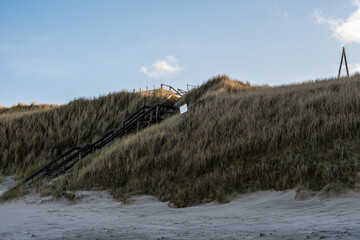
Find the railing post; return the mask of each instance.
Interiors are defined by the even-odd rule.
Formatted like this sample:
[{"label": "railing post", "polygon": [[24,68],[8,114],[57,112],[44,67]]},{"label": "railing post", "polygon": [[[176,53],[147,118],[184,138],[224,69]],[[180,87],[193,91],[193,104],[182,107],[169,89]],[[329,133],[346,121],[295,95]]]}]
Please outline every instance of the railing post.
[{"label": "railing post", "polygon": [[156,122],[158,122],[159,112],[159,105],[157,105],[156,108]]},{"label": "railing post", "polygon": [[137,123],[137,132],[141,131],[140,130],[140,120],[138,120]]},{"label": "railing post", "polygon": [[153,111],[150,111],[150,116],[149,123],[149,127],[151,125],[153,116]]}]

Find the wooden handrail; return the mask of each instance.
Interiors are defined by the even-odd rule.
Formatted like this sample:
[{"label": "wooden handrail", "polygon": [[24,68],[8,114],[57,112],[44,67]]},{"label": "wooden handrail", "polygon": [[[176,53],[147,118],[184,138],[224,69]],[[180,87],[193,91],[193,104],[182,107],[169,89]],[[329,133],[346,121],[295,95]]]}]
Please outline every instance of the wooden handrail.
[{"label": "wooden handrail", "polygon": [[[170,99],[171,95],[170,96],[159,102],[150,107],[146,106],[141,107],[125,120],[123,125],[120,129],[115,132],[111,131],[96,141],[92,144],[87,145],[83,147],[76,147],[71,149],[65,153],[57,157],[53,160],[42,167],[33,173],[22,182],[26,184],[34,179],[45,175],[50,176],[56,176],[61,170],[65,171],[69,169],[78,161],[94,151],[94,150],[103,148],[105,146],[116,138],[124,135],[128,133],[133,129],[135,124],[139,121],[145,120],[148,115],[153,113],[154,110],[163,108],[168,109],[173,109],[175,108],[164,105],[164,103]],[[59,163],[62,158],[66,158],[64,160]]]},{"label": "wooden handrail", "polygon": [[131,120],[131,118],[132,118],[140,112],[145,110],[146,108],[150,108],[148,106],[144,106],[138,109],[138,110],[126,119],[124,120],[124,124],[123,125],[127,124],[125,123]]},{"label": "wooden handrail", "polygon": [[161,88],[163,88],[163,86],[165,86],[169,87],[170,92],[171,90],[171,89],[176,93],[181,96],[185,94],[187,92],[185,91],[180,89],[176,89],[169,85],[165,84],[161,84]]},{"label": "wooden handrail", "polygon": [[57,157],[53,160],[42,167],[28,177],[24,180],[23,179],[23,183],[26,183],[41,173],[48,170],[51,166],[52,165],[61,159],[65,157],[74,151],[78,151],[82,148],[78,147],[76,147],[71,149],[65,153]]}]

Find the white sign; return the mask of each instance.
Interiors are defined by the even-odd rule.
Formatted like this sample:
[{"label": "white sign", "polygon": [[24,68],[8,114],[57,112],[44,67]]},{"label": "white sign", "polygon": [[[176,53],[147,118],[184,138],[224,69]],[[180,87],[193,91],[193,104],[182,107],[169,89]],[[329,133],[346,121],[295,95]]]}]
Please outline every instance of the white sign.
[{"label": "white sign", "polygon": [[187,111],[187,104],[180,106],[180,114],[186,113]]}]

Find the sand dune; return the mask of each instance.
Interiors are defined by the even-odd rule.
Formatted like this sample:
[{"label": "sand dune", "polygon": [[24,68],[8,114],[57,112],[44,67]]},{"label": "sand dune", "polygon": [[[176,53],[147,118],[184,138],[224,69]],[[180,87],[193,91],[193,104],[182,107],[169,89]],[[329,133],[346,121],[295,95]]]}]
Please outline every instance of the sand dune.
[{"label": "sand dune", "polygon": [[132,198],[130,202],[126,204],[114,201],[110,195],[105,192],[81,191],[75,194],[80,198],[75,204],[70,204],[63,199],[54,201],[51,197],[40,197],[36,195],[29,195],[21,199],[0,205],[0,239],[165,239],[252,239],[256,238],[269,239],[319,239],[323,238],[334,239],[360,239],[360,195],[351,192],[323,200],[313,197],[304,201],[294,201],[294,190],[284,192],[267,191],[237,196],[230,202],[226,204],[217,204],[213,203],[200,206],[178,209],[169,207],[167,202],[161,202],[151,196],[141,196]]}]

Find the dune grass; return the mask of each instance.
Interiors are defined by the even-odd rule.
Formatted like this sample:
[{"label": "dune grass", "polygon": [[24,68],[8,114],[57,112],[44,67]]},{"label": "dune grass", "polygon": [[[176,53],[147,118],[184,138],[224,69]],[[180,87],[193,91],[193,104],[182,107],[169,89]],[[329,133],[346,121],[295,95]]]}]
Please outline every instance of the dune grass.
[{"label": "dune grass", "polygon": [[[181,101],[188,104],[189,137],[185,135],[183,115],[176,115],[135,135],[131,135],[116,141],[108,147],[83,160],[70,172],[57,178],[48,184],[46,180],[38,183],[36,187],[40,192],[61,195],[70,191],[82,189],[108,189],[117,198],[124,199],[134,194],[142,193],[154,195],[179,207],[190,206],[214,200],[224,202],[229,194],[271,189],[284,190],[302,186],[312,190],[319,190],[330,184],[352,188],[359,186],[360,180],[360,76],[356,75],[349,79],[329,79],[276,87],[255,87],[221,76],[215,77],[200,87],[191,91]],[[20,173],[28,171],[25,165],[38,166],[37,161],[44,163],[45,156],[56,155],[59,151],[53,149],[63,149],[95,138],[94,132],[104,132],[118,123],[112,117],[117,115],[120,121],[127,114],[124,108],[133,109],[141,105],[145,98],[125,93],[121,93],[89,101],[79,100],[41,114],[31,121],[27,118],[16,120],[27,122],[19,123],[7,122],[7,131],[0,132],[0,136],[11,136],[12,141],[2,146],[12,157],[2,154],[1,158],[7,171]],[[16,139],[23,139],[29,142],[43,141],[42,147],[38,148],[36,144],[28,146],[24,154],[15,158],[19,160],[16,171],[4,159],[13,159],[22,141]],[[34,129],[22,127],[23,130],[15,135],[6,135],[10,129],[29,125]],[[115,102],[120,102],[122,106],[117,108]],[[62,122],[54,121],[62,116]],[[41,136],[36,135],[37,130],[41,132]],[[28,137],[32,135],[38,136],[33,139]]]},{"label": "dune grass", "polygon": [[188,93],[184,100],[188,104],[189,138],[185,134],[183,116],[176,115],[137,134],[119,140],[107,148],[77,165],[73,171],[57,179],[52,186],[65,191],[83,189],[109,189],[116,198],[124,199],[133,194],[144,193],[154,195],[179,207],[190,206],[214,200],[224,202],[229,194],[271,189],[282,190],[294,188],[300,185],[312,190],[319,190],[330,183],[355,188],[360,182],[359,176],[360,138],[360,76],[354,76],[350,79],[331,79],[277,87],[260,87],[252,88],[246,84],[235,82],[225,76],[219,76],[209,81],[202,86]]},{"label": "dune grass", "polygon": [[44,111],[55,108],[59,107],[58,105],[52,104],[35,104],[35,102],[34,102],[30,105],[29,105],[19,102],[18,104],[11,107],[0,106],[0,121],[3,119],[9,119],[20,118],[26,115]]},{"label": "dune grass", "polygon": [[20,102],[19,103],[10,107],[0,106],[0,116],[3,115],[9,115],[18,113],[31,112],[39,110],[43,110],[55,108],[60,106],[59,105],[53,104],[37,104],[34,102],[33,102],[30,104],[31,105]]},{"label": "dune grass", "polygon": [[[55,107],[44,108],[40,109],[34,106],[29,111],[30,106],[19,106],[15,108],[5,109],[0,116],[0,174],[9,175],[17,175],[21,177],[27,176],[40,167],[62,153],[76,146],[84,146],[96,140],[105,134],[114,129],[120,128],[124,119],[133,112],[146,103],[149,105],[159,101],[163,96],[159,95],[145,96],[136,93],[120,92],[92,99],[78,99],[73,101],[66,105]],[[18,115],[19,112],[27,114]]]}]

